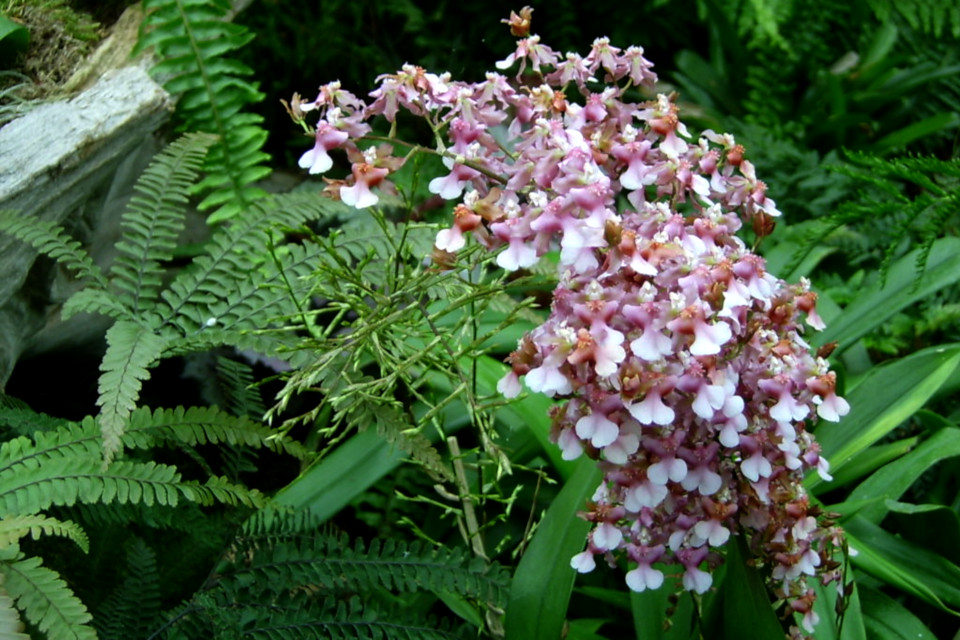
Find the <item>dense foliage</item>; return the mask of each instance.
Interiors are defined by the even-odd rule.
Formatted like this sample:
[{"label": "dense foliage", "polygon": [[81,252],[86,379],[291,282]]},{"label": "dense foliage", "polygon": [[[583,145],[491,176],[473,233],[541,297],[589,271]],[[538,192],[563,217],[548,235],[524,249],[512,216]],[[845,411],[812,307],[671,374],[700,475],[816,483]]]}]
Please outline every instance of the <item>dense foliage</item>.
[{"label": "dense foliage", "polygon": [[[660,0],[626,12],[623,3],[551,1],[532,10],[489,2],[256,2],[231,23],[231,3],[149,0],[140,43],[159,57],[155,73],[178,98],[178,135],[144,172],[127,207],[113,263],[104,268],[62,229],[2,211],[0,227],[71,270],[84,285],[59,312],[109,316],[95,395],[80,418],[0,393],[0,636],[88,638],[755,638],[878,639],[950,637],[960,608],[960,516],[956,482],[960,412],[950,396],[960,384],[957,114],[960,110],[959,14],[947,5],[888,1]],[[256,181],[297,164],[313,177],[288,193],[269,195]],[[187,250],[181,240],[190,204],[211,211],[209,239]],[[200,389],[151,385],[170,366],[194,372]],[[281,119],[280,97],[300,128]]]}]

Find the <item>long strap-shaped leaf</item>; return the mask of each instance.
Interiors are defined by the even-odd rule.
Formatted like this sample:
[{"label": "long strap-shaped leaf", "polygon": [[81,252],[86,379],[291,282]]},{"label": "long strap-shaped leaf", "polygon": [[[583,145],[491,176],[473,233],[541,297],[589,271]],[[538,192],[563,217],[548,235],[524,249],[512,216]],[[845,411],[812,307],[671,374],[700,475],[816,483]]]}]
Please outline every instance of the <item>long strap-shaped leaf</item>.
[{"label": "long strap-shaped leaf", "polygon": [[[821,421],[818,425],[815,434],[825,456],[834,467],[838,468],[890,432],[924,405],[957,368],[960,363],[960,344],[952,344],[918,352],[891,364],[874,368],[847,396],[852,410],[842,421],[835,423]],[[811,474],[805,482],[809,490],[823,483],[818,475]]]},{"label": "long strap-shaped leaf", "polygon": [[944,611],[960,616],[960,568],[942,556],[905,540],[858,516],[845,521],[844,526],[850,547],[857,553],[851,557],[854,565],[877,578]]},{"label": "long strap-shaped leaf", "polygon": [[839,353],[852,346],[858,340],[901,310],[932,293],[956,282],[960,271],[960,238],[949,237],[938,240],[933,246],[926,263],[926,270],[920,278],[916,278],[917,260],[920,249],[912,252],[902,258],[891,268],[884,284],[879,281],[859,293],[854,301],[822,332],[812,337],[812,342],[817,346],[837,341]]},{"label": "long strap-shaped leaf", "polygon": [[928,469],[942,460],[951,457],[960,456],[960,429],[950,427],[941,429],[913,451],[878,470],[856,488],[848,497],[849,502],[876,500],[857,511],[859,516],[878,525],[889,510],[885,500],[896,500]]},{"label": "long strap-shaped leaf", "polygon": [[547,511],[515,572],[506,612],[505,627],[507,640],[553,640],[560,638],[576,573],[570,566],[569,559],[584,548],[589,523],[577,517],[577,512],[583,509],[587,500],[595,491],[603,475],[593,460],[583,458],[577,464],[574,472]]}]

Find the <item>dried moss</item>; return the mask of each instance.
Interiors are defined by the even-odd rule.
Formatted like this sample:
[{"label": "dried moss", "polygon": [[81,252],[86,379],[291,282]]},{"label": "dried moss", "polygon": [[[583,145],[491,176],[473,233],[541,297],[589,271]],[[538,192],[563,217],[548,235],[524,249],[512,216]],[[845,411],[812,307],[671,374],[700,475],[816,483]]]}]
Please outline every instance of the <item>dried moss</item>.
[{"label": "dried moss", "polygon": [[77,65],[91,50],[105,33],[100,24],[84,13],[75,10],[66,4],[66,0],[10,0],[4,10],[5,15],[25,26],[30,34],[30,46],[14,69],[28,77],[31,85],[25,96],[22,92],[21,98],[36,98],[47,97],[56,92],[56,88],[69,77]]}]

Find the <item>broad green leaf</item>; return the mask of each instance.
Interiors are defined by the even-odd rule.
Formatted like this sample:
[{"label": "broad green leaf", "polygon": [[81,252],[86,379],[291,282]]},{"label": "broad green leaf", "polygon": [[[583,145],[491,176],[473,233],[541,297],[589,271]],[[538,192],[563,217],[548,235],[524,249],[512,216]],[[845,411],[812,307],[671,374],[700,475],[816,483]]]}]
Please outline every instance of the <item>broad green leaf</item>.
[{"label": "broad green leaf", "polygon": [[829,484],[831,488],[843,486],[866,476],[888,463],[901,457],[911,451],[920,440],[918,436],[887,443],[874,445],[857,454],[841,467],[832,473],[834,480]]},{"label": "broad green leaf", "polygon": [[[850,413],[837,423],[821,421],[816,428],[815,434],[824,455],[834,468],[839,470],[855,456],[875,443],[921,408],[960,364],[960,345],[953,344],[921,351],[887,365],[876,367],[867,374],[854,389],[845,395],[851,407]],[[817,474],[810,474],[806,482],[807,489],[813,489],[823,482]],[[832,488],[832,483],[818,489],[818,492]]]},{"label": "broad green leaf", "polygon": [[886,500],[885,504],[892,516],[896,528],[904,538],[929,550],[942,555],[953,563],[960,563],[960,548],[957,543],[960,539],[960,517],[955,509],[947,505],[929,504],[920,505]]},{"label": "broad green leaf", "polygon": [[305,471],[295,480],[282,489],[275,497],[275,504],[301,509],[308,509],[319,522],[329,519],[354,499],[401,463],[405,457],[403,452],[387,443],[372,429],[357,434]]},{"label": "broad green leaf", "polygon": [[[762,249],[763,256],[766,263],[766,271],[789,282],[795,282],[801,277],[808,276],[819,262],[838,249],[821,243],[804,248],[805,253],[801,259],[797,262],[799,248],[804,246],[803,239],[818,222],[814,221],[807,221],[802,223],[789,225],[782,230],[778,228],[776,234],[766,239]],[[821,296],[818,306],[818,313],[829,325],[830,319],[824,312]],[[775,239],[776,244],[771,247],[766,246],[766,241]],[[795,265],[791,270],[787,270],[788,265]]]},{"label": "broad green leaf", "polygon": [[628,610],[631,608],[630,592],[627,590],[587,586],[574,589],[574,593],[594,599],[621,609]]},{"label": "broad green leaf", "polygon": [[836,583],[824,586],[815,580],[811,580],[812,586],[817,596],[814,606],[814,611],[819,617],[819,621],[814,630],[813,640],[867,640],[866,632],[859,598],[858,587],[851,585],[846,588],[854,589],[848,601],[842,620],[837,620],[836,607],[838,593]]},{"label": "broad green leaf", "polygon": [[932,134],[938,134],[946,130],[954,128],[960,125],[960,115],[952,112],[943,112],[909,125],[885,136],[869,147],[873,151],[880,153],[903,147],[919,139]]},{"label": "broad green leaf", "polygon": [[948,237],[937,240],[933,246],[923,274],[917,279],[917,259],[921,250],[916,250],[901,258],[890,268],[884,284],[879,279],[859,293],[855,300],[821,332],[811,339],[816,347],[834,341],[838,343],[838,354],[850,347],[863,336],[872,331],[898,312],[930,294],[956,282],[960,274],[960,238]]},{"label": "broad green leaf", "polygon": [[435,590],[434,592],[443,603],[454,613],[478,629],[483,627],[483,619],[480,613],[474,605],[461,595],[452,591],[442,590]]},{"label": "broad green leaf", "polygon": [[898,31],[895,25],[890,21],[888,21],[879,27],[864,54],[860,64],[860,68],[861,72],[870,70],[870,68],[886,59],[888,54],[893,47],[898,37]]},{"label": "broad green leaf", "polygon": [[602,475],[594,460],[583,458],[578,461],[574,472],[547,511],[515,571],[505,617],[506,640],[554,640],[560,638],[576,573],[569,565],[569,559],[584,549],[590,524],[577,516],[601,481]]},{"label": "broad green leaf", "polygon": [[856,516],[845,522],[844,526],[850,547],[857,553],[851,557],[855,566],[894,587],[915,596],[944,611],[960,616],[960,568],[942,556],[900,538],[865,519]]},{"label": "broad green leaf", "polygon": [[565,636],[566,640],[606,640],[606,638],[597,633],[602,625],[610,621],[607,619],[585,618],[570,621]]},{"label": "broad green leaf", "polygon": [[722,586],[723,594],[723,625],[725,638],[729,640],[748,638],[755,640],[782,640],[784,632],[771,605],[771,599],[756,568],[748,565],[746,561],[749,555],[744,538],[738,535],[727,547],[726,569],[727,574]]},{"label": "broad green leaf", "polygon": [[668,600],[674,591],[666,584],[659,589],[640,592],[629,591],[636,640],[688,640],[700,636],[693,627],[695,621],[692,596],[685,592],[681,595],[673,615],[668,618],[667,613],[672,604]]},{"label": "broad green leaf", "polygon": [[899,459],[888,464],[873,474],[852,491],[848,497],[849,501],[868,500],[879,498],[876,502],[860,510],[858,516],[878,524],[884,518],[888,509],[885,501],[898,499],[925,471],[943,459],[960,455],[960,429],[953,427],[941,429],[913,451]]},{"label": "broad green leaf", "polygon": [[879,591],[866,586],[857,586],[863,611],[864,625],[870,636],[871,640],[936,640],[936,636],[915,616],[898,602]]},{"label": "broad green leaf", "polygon": [[8,62],[11,62],[15,55],[26,49],[29,43],[29,31],[21,25],[13,21],[0,13],[0,63],[6,68]]}]

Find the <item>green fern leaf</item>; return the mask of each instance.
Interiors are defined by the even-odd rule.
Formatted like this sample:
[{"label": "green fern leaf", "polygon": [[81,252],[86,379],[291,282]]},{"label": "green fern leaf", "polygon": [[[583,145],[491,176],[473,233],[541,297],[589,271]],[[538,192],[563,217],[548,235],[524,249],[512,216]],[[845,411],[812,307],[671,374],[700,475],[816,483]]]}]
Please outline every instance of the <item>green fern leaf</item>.
[{"label": "green fern leaf", "polygon": [[318,605],[304,606],[303,601],[294,601],[286,605],[275,605],[269,609],[260,607],[258,612],[255,603],[240,603],[248,616],[260,614],[254,621],[243,629],[244,636],[269,640],[285,640],[295,638],[314,638],[318,639],[339,638],[346,640],[461,640],[466,634],[449,629],[449,625],[439,625],[429,618],[417,617],[403,611],[380,611],[372,602],[364,602],[360,597],[352,597],[346,602],[332,598],[326,598]]},{"label": "green fern leaf", "polygon": [[868,4],[882,22],[888,21],[894,10],[898,13],[914,28],[933,35],[939,39],[948,24],[953,38],[960,38],[960,5],[952,2],[943,2],[939,0],[868,0]]},{"label": "green fern leaf", "polygon": [[119,254],[111,268],[111,280],[122,292],[122,301],[138,317],[155,302],[164,272],[161,263],[172,258],[179,235],[184,227],[184,207],[188,200],[189,192],[198,175],[207,150],[215,141],[212,135],[188,134],[175,141],[156,157],[140,177],[135,186],[136,193],[128,204],[121,221],[123,236],[116,246]]},{"label": "green fern leaf", "polygon": [[21,516],[5,516],[0,519],[0,549],[7,548],[16,543],[22,538],[29,535],[36,540],[42,535],[59,535],[73,540],[85,553],[89,551],[89,540],[83,529],[75,523],[70,521],[61,521],[54,518],[38,515],[23,515]]},{"label": "green fern leaf", "polygon": [[99,396],[97,402],[100,409],[99,421],[102,434],[105,460],[109,461],[123,447],[121,438],[130,414],[135,407],[143,381],[150,377],[149,368],[160,356],[166,341],[151,330],[129,321],[118,321],[107,332],[107,349],[100,366],[101,374],[98,385]]},{"label": "green fern leaf", "polygon": [[292,195],[273,197],[253,206],[226,226],[216,230],[208,244],[208,253],[195,259],[189,268],[181,272],[162,294],[167,308],[159,307],[163,323],[175,326],[186,336],[194,336],[207,329],[263,329],[270,320],[297,310],[289,303],[290,293],[278,286],[288,281],[297,284],[300,277],[311,272],[321,252],[316,246],[287,245],[287,253],[279,257],[280,264],[268,264],[277,229],[301,227],[306,221],[325,217],[328,204],[316,196]]},{"label": "green fern leaf", "polygon": [[207,444],[223,444],[238,445],[253,448],[267,448],[278,453],[285,453],[300,459],[306,459],[310,454],[302,445],[279,434],[262,423],[246,417],[239,417],[228,414],[214,407],[199,407],[151,410],[144,407],[136,410],[131,414],[128,427],[123,437],[123,444],[132,448],[149,448],[164,442],[192,446]]},{"label": "green fern leaf", "polygon": [[94,623],[100,640],[127,640],[133,638],[145,638],[149,636],[160,613],[160,580],[157,565],[157,557],[153,550],[140,538],[134,537],[128,549],[124,581],[95,609]]},{"label": "green fern leaf", "polygon": [[208,479],[206,483],[201,485],[195,483],[182,486],[181,489],[191,501],[204,505],[211,505],[215,503],[227,504],[233,506],[242,505],[247,507],[262,508],[266,503],[266,498],[258,491],[233,483],[229,479],[215,476]]},{"label": "green fern leaf", "polygon": [[151,70],[154,75],[164,78],[167,90],[179,97],[178,112],[187,129],[215,134],[219,138],[207,157],[205,167],[207,176],[196,188],[210,195],[200,204],[201,211],[220,206],[210,217],[211,223],[226,220],[247,209],[250,204],[267,194],[250,184],[269,175],[270,170],[264,163],[270,157],[261,150],[268,133],[261,127],[262,117],[241,111],[247,106],[264,98],[256,86],[243,78],[253,73],[249,68],[226,56],[247,44],[253,36],[245,27],[227,22],[227,15],[232,9],[231,2],[223,0],[145,0],[146,15],[137,49],[155,47],[162,61]]},{"label": "green fern leaf", "polygon": [[352,547],[346,538],[313,535],[274,539],[268,546],[238,544],[237,557],[247,558],[247,562],[231,571],[223,571],[224,579],[242,584],[309,584],[331,589],[368,591],[383,588],[403,592],[423,590],[444,590],[498,605],[504,604],[508,578],[497,565],[487,565],[479,558],[465,556],[461,549],[432,548],[422,544],[374,540],[368,547],[358,540]]},{"label": "green fern leaf", "polygon": [[[36,468],[50,460],[69,459],[82,459],[99,460],[102,454],[98,429],[93,419],[87,419],[82,427],[68,422],[53,430],[36,432],[30,437],[21,436],[7,441],[0,445],[0,483],[4,479],[13,478],[27,470]],[[20,513],[31,513],[29,510]]]},{"label": "green fern leaf", "polygon": [[444,462],[441,455],[434,445],[421,433],[413,431],[410,418],[404,414],[398,403],[382,399],[370,400],[360,395],[348,396],[352,401],[348,409],[338,408],[345,420],[354,425],[375,425],[378,434],[385,440],[405,453],[418,463],[438,482],[453,481],[453,473]]},{"label": "green fern leaf", "polygon": [[103,289],[89,287],[77,291],[66,300],[61,308],[61,319],[66,320],[78,313],[86,313],[97,314],[118,319],[134,319],[128,307],[124,305],[116,295]]},{"label": "green fern leaf", "polygon": [[95,264],[79,242],[71,238],[58,226],[50,222],[22,216],[9,211],[0,211],[0,231],[6,232],[31,245],[38,251],[56,260],[77,273],[78,277],[92,279],[99,288],[106,290],[109,286],[106,278],[99,267]]},{"label": "green fern leaf", "polygon": [[[880,268],[881,278],[885,278],[889,269],[902,247],[902,239],[907,238],[920,247],[917,264],[917,280],[923,275],[929,253],[934,243],[957,217],[960,212],[960,159],[944,160],[931,156],[884,158],[869,153],[848,152],[847,157],[852,164],[830,167],[836,171],[854,177],[876,189],[859,191],[857,199],[846,202],[822,222],[804,242],[804,252],[831,232],[847,224],[864,229],[867,234],[880,230],[879,240],[886,243]],[[860,223],[869,220],[869,227]],[[883,227],[892,224],[893,229]]]},{"label": "green fern leaf", "polygon": [[92,617],[85,607],[56,572],[42,566],[40,558],[29,557],[0,563],[0,573],[4,578],[3,586],[28,620],[44,633],[49,640],[97,640],[96,631],[88,624]]},{"label": "green fern leaf", "polygon": [[1,579],[0,582],[0,639],[5,640],[30,640],[29,636],[23,632],[24,626],[16,609],[12,600],[3,587]]},{"label": "green fern leaf", "polygon": [[65,425],[68,421],[45,414],[35,412],[24,404],[23,406],[0,407],[0,426],[11,431],[14,435],[29,435],[39,431],[54,430]]},{"label": "green fern leaf", "polygon": [[266,408],[259,390],[256,386],[252,368],[243,362],[220,356],[217,360],[217,372],[224,404],[226,409],[235,415],[261,419],[266,413]]},{"label": "green fern leaf", "polygon": [[124,460],[111,463],[106,469],[102,469],[102,457],[70,457],[63,458],[36,458],[17,467],[17,473],[0,477],[0,513],[7,515],[27,515],[37,513],[53,505],[68,506],[81,502],[89,504],[101,502],[140,503],[149,506],[156,504],[176,507],[181,495],[192,500],[197,497],[197,490],[192,483],[183,483],[175,467],[151,463],[142,463]]}]

